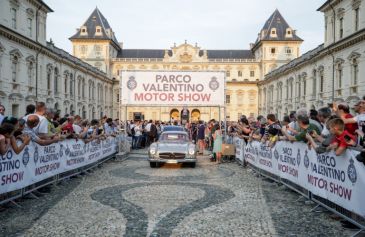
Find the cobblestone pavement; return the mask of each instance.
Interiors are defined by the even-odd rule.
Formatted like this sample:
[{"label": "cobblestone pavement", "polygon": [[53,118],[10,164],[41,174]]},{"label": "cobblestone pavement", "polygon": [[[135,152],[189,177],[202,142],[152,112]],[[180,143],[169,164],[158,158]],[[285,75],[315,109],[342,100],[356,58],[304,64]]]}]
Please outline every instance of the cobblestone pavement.
[{"label": "cobblestone pavement", "polygon": [[73,179],[64,184],[54,186],[50,193],[38,199],[30,199],[22,201],[22,209],[10,205],[0,213],[0,236],[49,236],[53,237],[66,236],[205,236],[349,236],[353,233],[343,229],[338,221],[332,220],[328,212],[310,212],[314,205],[303,200],[297,201],[297,194],[274,183],[256,176],[252,170],[243,168],[235,163],[226,163],[219,165],[211,163],[207,157],[199,157],[199,161],[195,169],[173,165],[168,165],[155,169],[150,168],[145,154],[130,154],[126,161],[109,161],[89,175]]}]

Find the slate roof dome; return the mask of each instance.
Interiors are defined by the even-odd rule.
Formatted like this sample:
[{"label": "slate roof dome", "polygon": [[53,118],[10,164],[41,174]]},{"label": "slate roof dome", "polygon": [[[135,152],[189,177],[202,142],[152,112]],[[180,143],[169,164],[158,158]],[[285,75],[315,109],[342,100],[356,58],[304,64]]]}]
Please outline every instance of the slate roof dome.
[{"label": "slate roof dome", "polygon": [[107,20],[99,10],[97,7],[96,7],[84,24],[78,29],[76,34],[69,38],[71,41],[77,39],[87,39],[110,40],[114,43],[119,47],[119,44],[117,39],[116,38],[114,33]]},{"label": "slate roof dome", "polygon": [[259,34],[255,44],[257,44],[262,41],[303,41],[298,35],[297,37],[296,31],[292,29],[281,14],[277,8],[274,12],[265,23]]}]

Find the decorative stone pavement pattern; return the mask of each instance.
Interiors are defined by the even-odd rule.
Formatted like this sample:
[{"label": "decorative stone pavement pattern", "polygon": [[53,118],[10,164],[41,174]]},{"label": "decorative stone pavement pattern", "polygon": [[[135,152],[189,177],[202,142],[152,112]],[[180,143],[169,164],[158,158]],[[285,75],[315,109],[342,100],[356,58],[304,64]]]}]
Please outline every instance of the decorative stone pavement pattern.
[{"label": "decorative stone pavement pattern", "polygon": [[298,194],[257,177],[252,170],[243,168],[233,163],[218,165],[209,162],[208,158],[200,156],[197,168],[182,168],[170,165],[155,169],[151,169],[143,154],[131,154],[128,160],[123,162],[113,161],[105,163],[101,169],[96,169],[92,174],[71,180],[68,184],[54,186],[51,193],[39,199],[24,200],[22,209],[10,207],[0,213],[0,236],[139,236],[330,236],[348,236],[352,233],[343,229],[338,221],[331,220],[326,212],[321,213],[309,212],[315,204],[307,205],[302,201],[297,201]]}]

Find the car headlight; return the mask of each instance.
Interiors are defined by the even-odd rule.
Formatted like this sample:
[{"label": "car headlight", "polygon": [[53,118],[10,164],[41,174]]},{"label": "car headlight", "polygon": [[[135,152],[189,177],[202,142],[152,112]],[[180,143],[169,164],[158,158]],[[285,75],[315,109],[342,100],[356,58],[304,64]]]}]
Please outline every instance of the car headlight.
[{"label": "car headlight", "polygon": [[155,155],[157,150],[157,147],[155,146],[151,146],[149,151],[151,155]]},{"label": "car headlight", "polygon": [[150,150],[150,154],[153,155],[157,154],[156,153],[156,149],[155,148],[151,148]]},{"label": "car headlight", "polygon": [[189,155],[194,155],[195,153],[195,147],[190,147],[188,151]]}]

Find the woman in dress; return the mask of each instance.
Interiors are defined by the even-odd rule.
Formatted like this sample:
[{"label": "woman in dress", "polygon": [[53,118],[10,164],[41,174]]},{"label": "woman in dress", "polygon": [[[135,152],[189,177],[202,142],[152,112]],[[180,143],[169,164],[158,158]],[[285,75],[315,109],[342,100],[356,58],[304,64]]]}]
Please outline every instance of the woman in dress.
[{"label": "woman in dress", "polygon": [[215,131],[213,135],[214,142],[213,153],[217,154],[216,155],[218,165],[220,162],[221,164],[222,148],[222,135],[219,124],[214,125],[216,126]]}]

